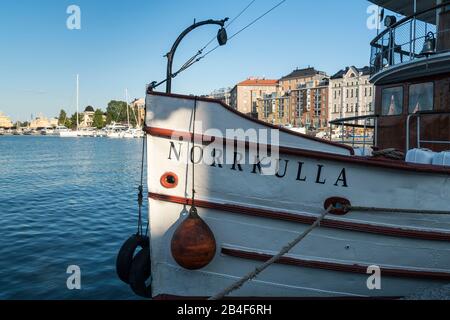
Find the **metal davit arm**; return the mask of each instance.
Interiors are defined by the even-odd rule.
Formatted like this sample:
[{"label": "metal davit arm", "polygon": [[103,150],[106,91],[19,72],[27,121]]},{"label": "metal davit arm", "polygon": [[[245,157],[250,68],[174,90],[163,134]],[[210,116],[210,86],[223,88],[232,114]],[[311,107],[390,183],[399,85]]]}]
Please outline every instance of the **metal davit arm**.
[{"label": "metal davit arm", "polygon": [[[173,74],[172,72],[173,64],[173,59],[176,51],[179,45],[186,35],[195,29],[204,25],[219,25],[221,28],[218,35],[219,44],[223,46],[226,42],[226,39],[219,39],[220,35],[222,31],[226,21],[228,21],[228,18],[221,20],[212,20],[212,19],[196,23],[195,23],[183,31],[176,40],[172,47],[170,51],[166,56],[168,59],[167,69],[166,82],[167,80],[166,89],[166,93],[171,93],[171,86]],[[225,42],[221,42],[221,40],[224,41]]]}]

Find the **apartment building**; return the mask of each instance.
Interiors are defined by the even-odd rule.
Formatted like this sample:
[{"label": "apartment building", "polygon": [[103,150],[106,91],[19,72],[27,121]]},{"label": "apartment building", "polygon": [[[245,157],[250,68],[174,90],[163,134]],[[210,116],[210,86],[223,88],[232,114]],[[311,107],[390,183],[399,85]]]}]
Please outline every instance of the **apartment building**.
[{"label": "apartment building", "polygon": [[237,110],[242,113],[253,116],[253,117],[257,117],[257,105],[258,99],[262,98],[266,95],[269,95],[277,92],[278,86],[278,80],[265,79],[253,78],[248,79],[239,83],[231,90],[230,95],[230,105]]},{"label": "apartment building", "polygon": [[291,105],[291,96],[286,94],[280,94],[280,92],[276,92],[269,94],[265,94],[257,100],[257,118],[268,123],[276,125],[280,125],[284,126],[292,123],[292,119],[293,115]]},{"label": "apartment building", "polygon": [[279,81],[279,86],[282,91],[287,92],[292,90],[296,90],[299,86],[299,85],[303,85],[311,82],[320,81],[324,78],[328,78],[325,72],[319,71],[312,67],[301,69],[296,69],[289,74],[283,77]]},{"label": "apartment building", "polygon": [[357,68],[352,66],[339,71],[330,78],[329,95],[329,121],[341,118],[369,115],[374,113],[374,107],[373,103],[374,93],[374,86],[369,82],[370,74],[370,67]]},{"label": "apartment building", "polygon": [[13,127],[13,124],[10,118],[2,113],[0,111],[0,128],[7,129],[9,129]]},{"label": "apartment building", "polygon": [[80,127],[83,128],[89,128],[93,127],[93,124],[95,112],[94,108],[91,106],[87,106],[82,114],[82,120],[80,123]]},{"label": "apartment building", "polygon": [[296,89],[292,90],[290,94],[292,98],[294,114],[295,114],[295,122],[291,125],[305,127],[308,129],[320,129],[328,127],[328,119],[329,79],[323,76],[321,80],[316,79],[305,83],[299,84]]},{"label": "apartment building", "polygon": [[258,99],[257,106],[258,119],[272,124],[285,126],[304,127],[308,129],[318,129],[327,127],[328,121],[328,103],[329,81],[327,77],[320,80],[311,80],[306,83],[298,83],[295,88],[288,91],[279,91],[275,93],[264,95],[262,98]]}]

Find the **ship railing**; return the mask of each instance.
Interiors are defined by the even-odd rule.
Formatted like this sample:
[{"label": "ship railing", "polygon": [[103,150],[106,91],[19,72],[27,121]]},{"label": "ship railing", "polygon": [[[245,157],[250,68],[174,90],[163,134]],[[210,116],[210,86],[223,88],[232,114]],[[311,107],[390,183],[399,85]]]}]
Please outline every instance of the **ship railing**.
[{"label": "ship railing", "polygon": [[[371,43],[371,57],[370,61],[372,74],[376,73],[392,66],[408,62],[428,56],[432,54],[450,52],[450,30],[447,22],[450,18],[450,2],[446,2],[426,10],[422,11],[400,20],[380,33]],[[431,41],[432,45],[429,49],[433,51],[423,52],[424,45],[427,40]]]},{"label": "ship railing", "polygon": [[[377,146],[378,119],[378,115],[362,115],[364,116],[359,116],[336,119],[329,122],[330,126],[329,130],[330,130],[329,136],[331,141],[333,141],[333,135],[334,127],[338,127],[338,131],[340,128],[340,139],[336,140],[344,144],[352,145],[350,146],[355,147],[357,146],[362,147],[363,153],[363,156],[367,147],[373,147]],[[356,129],[363,129],[362,139],[356,139]],[[349,137],[349,127],[352,133]],[[373,134],[371,140],[370,138],[369,133]]]},{"label": "ship railing", "polygon": [[450,115],[450,112],[446,112],[444,111],[440,112],[428,111],[420,111],[415,113],[408,115],[406,122],[406,152],[411,151],[410,142],[410,137],[411,133],[410,126],[412,118],[416,118],[416,136],[417,148],[421,148],[422,144],[445,144],[450,145],[450,141],[442,140],[444,141],[436,140],[423,140],[421,137],[422,130],[421,129],[421,121],[422,117],[426,116],[439,115]]}]

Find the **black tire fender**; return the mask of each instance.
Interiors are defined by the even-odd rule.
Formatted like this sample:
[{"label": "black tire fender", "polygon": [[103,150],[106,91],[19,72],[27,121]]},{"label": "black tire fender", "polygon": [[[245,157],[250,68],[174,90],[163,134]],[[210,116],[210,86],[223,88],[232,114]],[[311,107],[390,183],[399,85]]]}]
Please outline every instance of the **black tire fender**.
[{"label": "black tire fender", "polygon": [[147,286],[146,282],[151,276],[150,248],[147,246],[138,252],[133,259],[130,271],[129,282],[130,282],[130,286],[134,293],[141,297],[148,298],[152,298],[151,289],[151,285]]},{"label": "black tire fender", "polygon": [[143,248],[149,248],[149,238],[144,236],[138,235],[137,234],[130,237],[122,246],[118,254],[116,261],[116,271],[119,278],[125,283],[129,284],[130,272],[133,258],[138,247]]}]

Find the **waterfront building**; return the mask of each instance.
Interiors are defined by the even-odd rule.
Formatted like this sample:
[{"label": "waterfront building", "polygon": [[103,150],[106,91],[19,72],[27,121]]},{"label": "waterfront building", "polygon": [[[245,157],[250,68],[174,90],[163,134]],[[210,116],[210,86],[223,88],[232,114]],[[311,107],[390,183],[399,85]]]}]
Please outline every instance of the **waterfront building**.
[{"label": "waterfront building", "polygon": [[226,104],[226,105],[230,105],[231,103],[231,94],[232,88],[228,87],[229,88],[223,88],[216,90],[215,90],[208,95],[207,97],[212,99],[219,100]]},{"label": "waterfront building", "polygon": [[254,118],[258,117],[257,112],[257,105],[258,99],[262,98],[268,94],[276,93],[278,88],[278,80],[254,78],[251,78],[239,83],[231,90],[230,97],[230,106],[242,113],[253,116]]},{"label": "waterfront building", "polygon": [[2,113],[0,111],[0,128],[7,129],[9,129],[13,127],[13,124],[10,118]]},{"label": "waterfront building", "polygon": [[145,99],[143,98],[138,98],[136,99],[135,99],[131,102],[130,107],[137,113],[136,115],[137,119],[138,127],[142,127],[144,123],[145,119]]},{"label": "waterfront building", "polygon": [[329,81],[327,77],[320,80],[309,81],[306,83],[299,83],[291,90],[287,91],[279,90],[278,92],[270,94],[265,94],[262,98],[258,99],[257,108],[258,119],[272,124],[285,126],[302,127],[309,129],[315,128],[316,129],[328,127],[328,89]]},{"label": "waterfront building", "polygon": [[370,67],[357,68],[352,66],[341,70],[331,77],[329,89],[329,121],[341,118],[369,115],[374,113],[374,107],[373,103],[374,93],[374,86],[369,82],[370,74]]},{"label": "waterfront building", "polygon": [[298,84],[297,87],[290,92],[294,123],[290,124],[297,126],[304,127],[308,129],[325,129],[328,125],[328,104],[329,80],[325,75],[321,75],[321,77],[314,77],[315,79],[307,82]]},{"label": "waterfront building", "polygon": [[323,71],[319,71],[312,67],[301,69],[296,69],[289,74],[283,77],[279,81],[279,85],[280,89],[286,92],[292,91],[297,89],[300,85],[303,85],[312,81],[320,81],[324,78],[327,78],[327,74]]},{"label": "waterfront building", "polygon": [[41,115],[39,116],[38,116],[34,119],[30,121],[29,129],[41,129],[51,127],[57,127],[59,122],[58,118],[47,118]]},{"label": "waterfront building", "polygon": [[257,115],[258,119],[275,125],[286,125],[291,124],[291,118],[292,114],[290,106],[291,105],[290,101],[291,99],[290,95],[282,94],[279,92],[273,92],[275,93],[265,94],[257,100]]},{"label": "waterfront building", "polygon": [[95,110],[94,109],[92,106],[87,106],[82,114],[82,120],[79,125],[80,128],[92,128],[93,126]]}]

